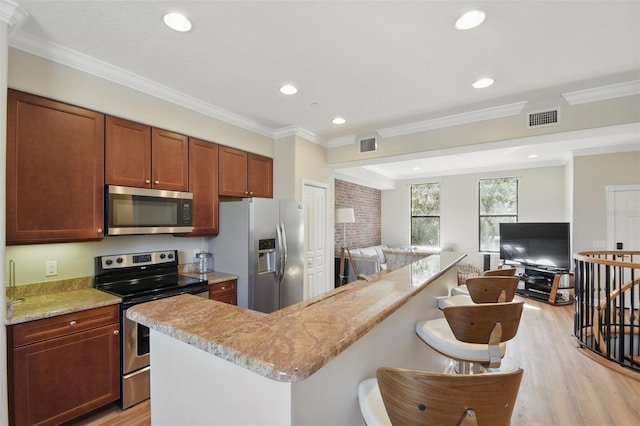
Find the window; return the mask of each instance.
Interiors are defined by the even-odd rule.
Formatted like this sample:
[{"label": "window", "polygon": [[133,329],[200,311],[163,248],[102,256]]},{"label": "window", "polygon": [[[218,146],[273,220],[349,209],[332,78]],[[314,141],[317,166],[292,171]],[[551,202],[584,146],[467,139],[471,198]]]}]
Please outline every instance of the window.
[{"label": "window", "polygon": [[430,183],[428,184],[419,184],[411,186],[411,245],[439,248],[440,244],[440,183]]},{"label": "window", "polygon": [[499,236],[499,224],[503,222],[517,222],[518,192],[517,178],[500,178],[498,179],[482,179],[479,183],[479,248],[480,252],[499,252],[500,245]]}]

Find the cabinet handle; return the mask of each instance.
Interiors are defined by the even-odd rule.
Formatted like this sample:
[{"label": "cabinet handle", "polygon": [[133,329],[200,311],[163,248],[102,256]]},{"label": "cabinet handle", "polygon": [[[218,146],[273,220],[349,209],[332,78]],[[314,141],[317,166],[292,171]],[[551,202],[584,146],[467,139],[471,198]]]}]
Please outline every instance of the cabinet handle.
[{"label": "cabinet handle", "polygon": [[253,192],[251,191],[250,190],[249,195],[253,195]]},{"label": "cabinet handle", "polygon": [[227,288],[223,286],[222,285],[221,290],[225,290]]},{"label": "cabinet handle", "polygon": [[155,180],[154,183],[155,184],[159,184],[159,180]]},{"label": "cabinet handle", "polygon": [[97,228],[97,233],[101,234],[103,232],[101,228],[99,228],[98,230]]},{"label": "cabinet handle", "polygon": [[73,320],[72,321],[71,320],[69,324],[70,326],[74,326],[78,323],[74,320]]},{"label": "cabinet handle", "polygon": [[114,335],[118,335],[119,334],[119,330],[114,330],[113,333]]},{"label": "cabinet handle", "polygon": [[147,183],[147,184],[151,182],[148,178],[146,181],[145,179],[145,183]]}]

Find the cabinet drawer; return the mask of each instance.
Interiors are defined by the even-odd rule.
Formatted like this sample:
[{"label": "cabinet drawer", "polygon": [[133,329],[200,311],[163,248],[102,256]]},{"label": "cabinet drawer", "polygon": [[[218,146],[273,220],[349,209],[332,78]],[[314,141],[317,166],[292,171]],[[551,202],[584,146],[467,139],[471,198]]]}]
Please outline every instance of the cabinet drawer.
[{"label": "cabinet drawer", "polygon": [[19,324],[12,326],[13,347],[34,343],[52,338],[59,337],[102,326],[115,323],[119,323],[119,305],[113,305],[104,307],[86,310],[44,319]]},{"label": "cabinet drawer", "polygon": [[209,298],[213,299],[223,295],[236,292],[236,288],[237,280],[228,280],[230,281],[225,281],[212,284],[209,285]]},{"label": "cabinet drawer", "polygon": [[229,293],[231,294],[226,294],[210,299],[217,301],[233,305],[237,305],[237,297],[235,293]]}]

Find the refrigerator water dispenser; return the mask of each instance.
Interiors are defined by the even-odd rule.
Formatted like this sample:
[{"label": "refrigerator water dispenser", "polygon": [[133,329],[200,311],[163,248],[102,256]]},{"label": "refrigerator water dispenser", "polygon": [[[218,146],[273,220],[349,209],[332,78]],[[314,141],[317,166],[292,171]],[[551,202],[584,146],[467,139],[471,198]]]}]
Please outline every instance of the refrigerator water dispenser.
[{"label": "refrigerator water dispenser", "polygon": [[275,239],[265,239],[258,241],[258,273],[260,274],[272,272],[275,272],[275,258],[276,254],[275,245]]}]

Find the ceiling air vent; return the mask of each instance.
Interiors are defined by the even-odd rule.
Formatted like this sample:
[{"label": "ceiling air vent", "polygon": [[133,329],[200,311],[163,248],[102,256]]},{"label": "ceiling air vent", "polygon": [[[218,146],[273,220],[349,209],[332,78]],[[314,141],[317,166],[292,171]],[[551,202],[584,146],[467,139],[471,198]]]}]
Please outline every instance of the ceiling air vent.
[{"label": "ceiling air vent", "polygon": [[552,110],[543,111],[528,113],[527,118],[527,128],[555,125],[559,123],[559,109],[554,109]]},{"label": "ceiling air vent", "polygon": [[370,137],[368,138],[364,138],[359,140],[360,148],[360,153],[376,152],[377,150],[377,141],[376,137]]}]

